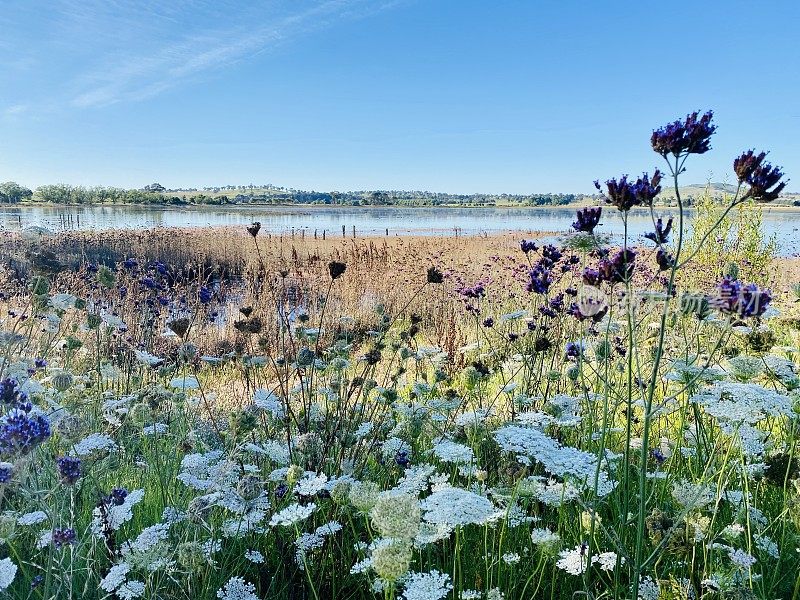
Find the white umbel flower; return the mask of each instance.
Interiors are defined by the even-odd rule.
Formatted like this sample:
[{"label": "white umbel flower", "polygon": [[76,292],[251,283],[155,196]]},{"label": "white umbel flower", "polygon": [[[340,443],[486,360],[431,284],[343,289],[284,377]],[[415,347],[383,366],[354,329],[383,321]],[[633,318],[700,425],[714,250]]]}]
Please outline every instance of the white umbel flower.
[{"label": "white umbel flower", "polygon": [[7,558],[0,560],[0,590],[5,590],[10,586],[15,578],[18,569],[17,565],[12,562],[10,558]]},{"label": "white umbel flower", "polygon": [[274,514],[270,520],[269,525],[273,527],[280,525],[288,527],[306,519],[313,513],[316,508],[316,504],[312,503],[306,506],[302,506],[295,503]]}]

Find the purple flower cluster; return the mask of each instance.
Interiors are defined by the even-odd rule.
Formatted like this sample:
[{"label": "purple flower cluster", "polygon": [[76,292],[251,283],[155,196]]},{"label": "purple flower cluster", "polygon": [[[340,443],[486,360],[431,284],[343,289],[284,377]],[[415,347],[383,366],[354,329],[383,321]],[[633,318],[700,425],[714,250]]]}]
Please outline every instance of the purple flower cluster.
[{"label": "purple flower cluster", "polygon": [[548,244],[542,247],[541,252],[541,257],[533,267],[528,271],[529,279],[525,289],[530,293],[547,294],[554,280],[552,272],[556,264],[563,256],[561,252],[556,246]]},{"label": "purple flower cluster", "polygon": [[669,235],[673,225],[673,219],[671,216],[664,225],[662,218],[660,216],[655,223],[655,231],[644,234],[645,238],[649,239],[659,245],[662,245],[668,242]]},{"label": "purple flower cluster", "polygon": [[480,282],[479,282],[472,286],[464,287],[459,290],[459,294],[465,298],[474,299],[479,299],[485,296],[486,291],[484,285]]},{"label": "purple flower cluster", "polygon": [[535,252],[538,248],[538,247],[534,241],[522,240],[520,244],[522,251],[526,254],[531,252]]},{"label": "purple flower cluster", "polygon": [[548,292],[553,282],[553,280],[550,269],[539,263],[529,271],[529,280],[525,287],[526,291],[530,293],[545,294]]},{"label": "purple flower cluster", "polygon": [[673,268],[675,261],[671,254],[670,254],[662,248],[659,248],[656,254],[656,261],[659,267],[659,271],[667,271]]},{"label": "purple flower cluster", "polygon": [[613,205],[620,211],[625,212],[636,206],[644,205],[648,206],[652,205],[653,200],[661,191],[661,184],[662,174],[659,169],[655,169],[652,179],[646,172],[634,182],[628,181],[628,176],[624,175],[618,179],[610,179],[605,182],[606,189],[605,193],[598,180],[594,182],[595,187],[604,195],[606,203]]},{"label": "purple flower cluster", "polygon": [[629,281],[633,274],[635,265],[636,252],[628,248],[624,248],[617,251],[612,258],[604,258],[599,261],[597,269],[590,272],[589,276],[594,278],[594,283],[587,282],[587,273],[584,271],[584,280],[587,284],[596,285],[603,282],[616,283],[623,283]]},{"label": "purple flower cluster", "polygon": [[24,410],[26,412],[31,408],[26,394],[20,389],[17,381],[11,378],[7,378],[0,381],[0,402],[13,408]]},{"label": "purple flower cluster", "polygon": [[0,484],[7,483],[11,479],[13,472],[13,466],[9,463],[0,464]]},{"label": "purple flower cluster", "polygon": [[72,528],[57,528],[52,531],[52,543],[56,548],[60,548],[64,546],[71,545],[75,543],[77,539],[76,531]]},{"label": "purple flower cluster", "polygon": [[61,480],[67,485],[72,485],[81,477],[81,461],[73,457],[65,456],[57,458],[57,466]]},{"label": "purple flower cluster", "polygon": [[595,207],[591,208],[585,208],[577,211],[576,216],[576,221],[571,225],[577,232],[592,233],[599,223],[602,212],[602,207]]},{"label": "purple flower cluster", "polygon": [[651,144],[654,151],[665,157],[670,154],[677,156],[685,154],[702,154],[710,150],[710,138],[716,130],[716,125],[712,124],[713,112],[709,111],[701,115],[698,110],[686,116],[684,121],[677,120],[654,131],[651,137]]},{"label": "purple flower cluster", "polygon": [[213,291],[205,286],[201,286],[201,287],[198,293],[199,301],[203,304],[208,304],[212,300],[213,296]]},{"label": "purple flower cluster", "polygon": [[29,415],[30,409],[14,409],[0,420],[0,457],[9,458],[13,456],[26,454],[50,437],[51,433],[50,423],[44,415]]},{"label": "purple flower cluster", "polygon": [[734,160],[733,166],[739,182],[748,184],[750,188],[745,196],[760,202],[770,202],[776,199],[789,181],[781,181],[783,174],[781,168],[772,166],[769,162],[765,162],[766,152],[755,154],[754,150],[748,150]]},{"label": "purple flower cluster", "polygon": [[768,290],[759,288],[755,283],[743,284],[737,280],[726,276],[716,287],[717,295],[709,299],[709,304],[724,314],[736,315],[742,317],[757,317],[763,315],[772,300],[772,293]]}]

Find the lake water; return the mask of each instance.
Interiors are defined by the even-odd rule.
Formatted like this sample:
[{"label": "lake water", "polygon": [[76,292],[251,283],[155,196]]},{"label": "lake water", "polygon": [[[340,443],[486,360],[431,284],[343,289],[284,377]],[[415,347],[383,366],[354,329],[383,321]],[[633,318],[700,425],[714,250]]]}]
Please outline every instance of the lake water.
[{"label": "lake water", "polygon": [[[33,226],[42,227],[55,232],[69,230],[139,229],[163,227],[244,226],[260,220],[263,231],[275,232],[305,231],[308,236],[325,231],[327,236],[342,236],[342,226],[350,237],[354,226],[358,236],[392,235],[452,235],[456,232],[463,235],[488,234],[511,232],[567,232],[574,219],[575,209],[566,207],[550,208],[442,208],[283,206],[239,206],[222,207],[183,207],[157,208],[130,206],[90,206],[84,207],[0,206],[0,230],[15,231]],[[777,235],[781,255],[788,256],[800,253],[800,212],[767,208],[763,211],[765,231]],[[629,221],[629,233],[635,238],[653,229],[648,210],[632,211]],[[615,209],[605,208],[600,231],[618,236],[622,233],[622,224]],[[667,208],[663,213],[672,214]]]}]

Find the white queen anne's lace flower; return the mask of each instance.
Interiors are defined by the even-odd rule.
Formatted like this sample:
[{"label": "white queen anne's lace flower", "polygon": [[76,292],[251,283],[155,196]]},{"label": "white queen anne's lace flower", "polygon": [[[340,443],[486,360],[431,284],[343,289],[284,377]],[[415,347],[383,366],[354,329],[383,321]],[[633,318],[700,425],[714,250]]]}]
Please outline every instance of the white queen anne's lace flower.
[{"label": "white queen anne's lace flower", "polygon": [[446,597],[453,588],[448,574],[434,570],[429,573],[412,573],[406,578],[404,591],[402,597],[405,600],[439,600]]},{"label": "white queen anne's lace flower", "polygon": [[424,519],[428,522],[434,524],[446,524],[452,526],[458,526],[472,524],[485,524],[495,512],[495,507],[488,499],[473,492],[455,487],[446,487],[433,493],[421,502],[421,507],[424,512]]},{"label": "white queen anne's lace flower", "polygon": [[261,600],[255,593],[255,586],[240,577],[232,577],[217,593],[217,597],[222,600]]},{"label": "white queen anne's lace flower", "polygon": [[117,445],[109,435],[98,433],[93,433],[74,445],[73,449],[75,454],[79,456],[85,456],[98,451],[116,451]]},{"label": "white queen anne's lace flower", "polygon": [[17,565],[9,558],[0,559],[0,590],[5,590],[13,583],[18,569]]},{"label": "white queen anne's lace flower", "polygon": [[588,567],[589,562],[588,553],[586,547],[580,545],[571,550],[564,550],[560,552],[559,559],[556,563],[557,567],[572,575],[580,575],[584,573]]},{"label": "white queen anne's lace flower", "polygon": [[274,514],[270,520],[269,525],[273,527],[280,525],[288,527],[306,519],[313,513],[316,508],[316,504],[312,503],[305,506],[295,503]]}]

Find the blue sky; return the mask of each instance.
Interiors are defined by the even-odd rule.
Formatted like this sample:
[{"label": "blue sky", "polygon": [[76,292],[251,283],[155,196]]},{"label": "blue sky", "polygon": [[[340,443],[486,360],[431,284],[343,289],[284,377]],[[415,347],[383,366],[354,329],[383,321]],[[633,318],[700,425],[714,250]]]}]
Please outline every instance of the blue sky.
[{"label": "blue sky", "polygon": [[692,160],[685,182],[730,181],[732,158],[747,147],[770,150],[770,159],[788,172],[791,191],[800,187],[800,45],[797,40],[798,2],[515,1],[425,0],[277,0],[251,3],[226,0],[52,0],[2,0],[0,24],[0,178],[32,186],[58,182],[138,188],[155,180],[169,187],[264,183],[321,191],[363,189],[423,189],[454,192],[589,192],[594,179],[652,170],[662,160],[648,148],[651,129],[696,109],[714,109],[719,127],[711,152]]}]

